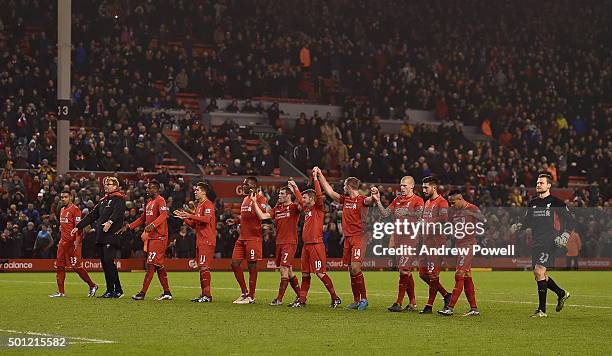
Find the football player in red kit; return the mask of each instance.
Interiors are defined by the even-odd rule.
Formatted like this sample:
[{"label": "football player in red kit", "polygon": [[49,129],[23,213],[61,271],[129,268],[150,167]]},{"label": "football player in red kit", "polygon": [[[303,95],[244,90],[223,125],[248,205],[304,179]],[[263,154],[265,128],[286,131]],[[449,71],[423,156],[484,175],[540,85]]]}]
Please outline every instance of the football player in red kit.
[{"label": "football player in red kit", "polygon": [[324,197],[317,176],[317,172],[313,170],[313,176],[315,189],[305,191],[303,195],[299,192],[297,185],[291,180],[289,186],[296,196],[296,200],[301,208],[304,212],[304,225],[302,233],[303,244],[301,256],[301,263],[302,281],[299,299],[288,306],[292,307],[303,307],[306,303],[311,279],[310,274],[315,272],[330,294],[331,300],[330,307],[335,308],[342,303],[336,293],[331,279],[326,273],[326,252],[323,240],[323,225],[325,212],[324,207]]},{"label": "football player in red kit", "polygon": [[[429,285],[429,296],[428,301],[421,314],[432,314],[432,306],[439,291],[444,298],[444,310],[447,307],[451,296],[441,284],[439,280],[439,276],[441,268],[442,256],[425,255],[419,257],[419,277]],[[422,180],[423,185],[422,189],[427,200],[424,207],[423,214],[423,222],[432,226],[437,223],[444,224],[448,219],[448,203],[438,192],[438,179],[434,177],[430,176]],[[426,233],[423,239],[423,245],[429,248],[435,248],[442,247],[446,242],[446,238],[442,233],[441,229],[436,230],[432,227],[429,228],[434,232]]]},{"label": "football player in red kit", "polygon": [[471,271],[471,266],[473,255],[473,248],[476,243],[476,223],[484,223],[486,220],[478,207],[466,201],[463,197],[461,191],[455,190],[450,192],[448,197],[450,205],[452,209],[449,219],[455,227],[460,226],[465,226],[464,231],[456,231],[455,236],[456,240],[455,247],[461,249],[469,251],[465,254],[462,253],[457,256],[455,278],[455,284],[450,301],[445,309],[438,311],[439,314],[447,316],[453,315],[453,309],[457,302],[465,286],[465,293],[471,308],[469,312],[462,315],[465,316],[476,316],[480,315],[476,302],[474,285],[472,280]]},{"label": "football player in red kit", "polygon": [[143,283],[142,289],[136,294],[131,297],[135,300],[142,300],[144,299],[154,275],[157,271],[158,278],[163,288],[163,293],[155,300],[172,300],[172,295],[168,283],[168,277],[167,272],[164,266],[165,256],[168,240],[168,228],[167,224],[168,212],[165,199],[159,194],[160,188],[160,183],[154,180],[147,183],[147,193],[149,200],[142,215],[130,224],[124,226],[120,232],[124,232],[128,229],[133,230],[144,224],[145,226],[142,237],[144,244],[144,250],[147,255],[147,269]]},{"label": "football player in red kit", "polygon": [[[395,221],[407,221],[411,223],[416,223],[422,216],[424,202],[422,198],[414,193],[415,182],[413,177],[409,176],[404,176],[400,182],[400,194],[391,202],[387,208],[383,207],[380,201],[380,192],[376,189],[376,193],[373,195],[376,203],[384,218],[392,215]],[[415,297],[414,280],[411,271],[413,262],[416,260],[416,255],[398,255],[397,260],[399,273],[398,294],[396,302],[387,309],[392,312],[401,312],[403,300],[406,293],[409,295],[409,303],[405,310],[410,311],[416,311],[417,306]],[[393,234],[389,242],[389,248],[396,248],[402,246],[412,247],[416,250],[418,246],[418,241],[414,235],[409,235],[403,234],[399,235]]]},{"label": "football player in red kit", "polygon": [[[254,304],[257,279],[257,261],[261,260],[262,256],[262,242],[263,242],[261,221],[258,217],[253,206],[258,203],[263,212],[269,212],[266,198],[260,194],[256,194],[254,199],[250,196],[252,192],[257,192],[257,178],[249,176],[243,181],[242,188],[245,195],[241,206],[240,221],[240,234],[238,239],[235,244],[232,256],[231,266],[237,281],[241,289],[241,296],[234,301],[234,304]],[[241,264],[244,259],[247,259],[249,274],[249,289],[247,289]]]},{"label": "football player in red kit", "polygon": [[[257,203],[253,205],[258,216],[261,220],[270,219],[274,220],[276,228],[276,266],[280,268],[281,278],[278,295],[270,304],[272,306],[282,305],[282,301],[287,287],[290,284],[296,294],[296,301],[299,296],[300,291],[298,280],[293,271],[292,265],[297,247],[298,240],[297,231],[300,212],[299,206],[292,201],[292,191],[287,185],[279,189],[277,205],[268,213],[264,213]],[[257,197],[253,191],[250,198],[254,201]]]},{"label": "football player in red kit", "polygon": [[58,297],[64,297],[65,293],[64,286],[66,267],[69,265],[89,287],[88,297],[94,297],[98,287],[90,278],[81,261],[82,237],[81,233],[71,234],[71,232],[80,221],[81,217],[81,211],[73,202],[73,194],[69,191],[63,191],[60,196],[61,202],[63,206],[60,212],[60,232],[61,236],[58,246],[56,262],[56,277],[58,288],[58,292],[48,296],[53,298]]},{"label": "football player in red kit", "polygon": [[203,182],[198,182],[194,188],[195,197],[198,203],[194,215],[182,210],[175,210],[174,216],[181,219],[196,232],[196,258],[199,269],[201,292],[200,296],[191,300],[194,302],[203,303],[212,302],[211,285],[211,277],[210,268],[214,255],[216,243],[216,219],[214,203],[207,198],[207,193],[209,190],[209,185]]},{"label": "football player in red kit", "polygon": [[363,255],[365,255],[363,229],[362,222],[367,212],[367,207],[371,206],[373,202],[372,196],[367,197],[359,194],[358,189],[361,183],[356,177],[347,177],[344,182],[344,195],[341,195],[334,191],[318,167],[313,167],[313,174],[316,174],[325,193],[336,202],[343,204],[342,213],[342,226],[344,237],[343,264],[348,265],[351,278],[351,285],[354,298],[354,302],[347,306],[348,309],[359,310],[365,310],[368,305],[365,282],[361,268]]}]

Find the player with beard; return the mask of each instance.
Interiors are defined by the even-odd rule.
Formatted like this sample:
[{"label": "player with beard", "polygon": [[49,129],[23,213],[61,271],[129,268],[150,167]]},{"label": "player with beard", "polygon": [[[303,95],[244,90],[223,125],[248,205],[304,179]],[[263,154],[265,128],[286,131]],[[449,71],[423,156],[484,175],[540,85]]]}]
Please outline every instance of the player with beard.
[{"label": "player with beard", "polygon": [[[446,239],[442,233],[442,231],[436,232],[435,227],[448,221],[448,203],[438,192],[438,188],[439,182],[437,178],[429,176],[422,180],[423,185],[422,189],[424,194],[427,199],[423,211],[423,220],[425,224],[429,224],[432,233],[426,233],[423,239],[423,245],[428,248],[438,248],[445,245]],[[444,297],[444,309],[447,308],[451,296],[441,284],[439,278],[442,260],[442,256],[433,255],[435,256],[426,255],[419,258],[419,274],[421,279],[429,285],[429,297],[426,305],[420,314],[431,314],[434,301],[438,292]]]},{"label": "player with beard", "polygon": [[522,223],[512,225],[511,231],[516,231],[521,228],[531,228],[533,237],[532,248],[532,265],[538,293],[539,305],[531,317],[547,317],[546,310],[547,289],[552,290],[557,296],[557,302],[556,311],[559,312],[563,309],[565,301],[570,297],[570,293],[559,287],[553,279],[547,275],[547,269],[553,268],[557,247],[565,247],[569,238],[569,233],[573,219],[567,206],[562,200],[551,195],[550,190],[552,186],[552,176],[548,173],[543,173],[538,176],[536,183],[536,190],[537,196],[529,202],[529,207]]}]

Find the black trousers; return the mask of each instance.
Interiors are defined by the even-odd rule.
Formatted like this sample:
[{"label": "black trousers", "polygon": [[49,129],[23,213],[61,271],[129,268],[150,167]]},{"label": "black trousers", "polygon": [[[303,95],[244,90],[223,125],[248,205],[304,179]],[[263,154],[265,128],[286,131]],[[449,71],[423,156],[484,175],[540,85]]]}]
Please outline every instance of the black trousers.
[{"label": "black trousers", "polygon": [[114,263],[114,259],[117,254],[118,248],[112,245],[108,244],[99,245],[99,254],[103,270],[105,275],[106,285],[106,291],[111,293],[116,292],[123,292],[119,278],[118,271]]}]

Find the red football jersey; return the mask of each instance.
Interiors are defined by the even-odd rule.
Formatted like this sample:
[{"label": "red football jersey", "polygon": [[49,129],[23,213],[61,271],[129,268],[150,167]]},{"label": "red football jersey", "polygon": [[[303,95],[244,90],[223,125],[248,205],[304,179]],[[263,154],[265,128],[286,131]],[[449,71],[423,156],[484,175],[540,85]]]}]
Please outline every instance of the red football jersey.
[{"label": "red football jersey", "polygon": [[291,203],[288,205],[276,205],[270,212],[270,216],[275,220],[276,232],[276,244],[297,244],[298,240],[297,235],[297,228],[300,211],[296,203]]},{"label": "red football jersey", "polygon": [[342,213],[342,227],[345,238],[354,237],[361,237],[363,229],[362,228],[363,214],[367,212],[366,206],[363,201],[367,198],[361,194],[353,198],[344,195],[340,197],[340,203],[343,204]]},{"label": "red football jersey", "polygon": [[193,218],[185,220],[186,223],[196,231],[196,245],[205,245],[216,246],[216,219],[214,203],[207,199],[203,202],[198,204]]},{"label": "red football jersey", "polygon": [[[410,197],[400,195],[395,198],[388,207],[396,220],[412,222],[417,222],[421,217],[423,213],[424,203],[423,199],[419,196],[414,194]],[[415,240],[417,239],[412,239],[410,235],[401,234],[403,235],[396,235],[396,237],[405,240]]]},{"label": "red football jersey", "polygon": [[[256,214],[253,205],[252,207],[253,202],[249,196],[246,196],[243,200],[241,207],[240,220],[240,233],[239,240],[262,240],[262,230],[261,221]],[[265,212],[267,208],[267,199],[262,195],[258,194],[256,199],[262,211]]]},{"label": "red football jersey", "polygon": [[128,226],[133,230],[144,223],[145,227],[152,223],[155,227],[148,235],[148,239],[156,239],[167,240],[168,236],[168,228],[167,224],[168,210],[165,199],[159,194],[155,199],[151,199],[145,206],[145,212],[136,220]]},{"label": "red football jersey", "polygon": [[[425,222],[429,224],[438,223],[444,224],[448,219],[448,202],[440,195],[434,199],[428,199],[425,203],[423,211],[423,218]],[[441,230],[439,227],[429,227],[430,231],[435,231],[441,233],[430,233],[425,236],[427,237],[442,237]]]},{"label": "red football jersey", "polygon": [[448,202],[440,195],[434,199],[430,199],[425,202],[423,213],[423,218],[425,222],[432,223],[438,222],[445,223],[448,219]]},{"label": "red football jersey", "polygon": [[80,240],[81,232],[79,231],[75,236],[71,236],[71,232],[81,220],[81,212],[79,208],[73,204],[69,205],[61,208],[60,215],[60,222],[61,242],[65,242],[72,243],[79,237]]},{"label": "red football jersey", "polygon": [[303,242],[306,244],[314,244],[323,242],[323,227],[325,211],[324,210],[324,197],[318,180],[315,180],[315,203],[311,208],[304,207],[304,223],[302,235]]},{"label": "red football jersey", "polygon": [[451,209],[451,215],[450,219],[456,228],[458,224],[463,224],[470,223],[474,226],[468,230],[464,230],[465,236],[459,237],[455,232],[456,246],[459,247],[463,247],[470,246],[476,244],[476,231],[475,227],[479,220],[475,217],[471,215],[466,215],[465,212],[469,210],[476,213],[480,213],[479,209],[475,204],[468,203],[464,209]]}]

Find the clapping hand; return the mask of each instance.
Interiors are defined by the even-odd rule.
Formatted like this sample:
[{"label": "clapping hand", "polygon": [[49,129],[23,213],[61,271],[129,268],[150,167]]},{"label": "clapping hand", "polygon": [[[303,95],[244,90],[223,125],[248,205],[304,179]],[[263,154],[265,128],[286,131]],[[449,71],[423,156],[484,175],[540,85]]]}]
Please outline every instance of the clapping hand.
[{"label": "clapping hand", "polygon": [[108,221],[103,224],[102,223],[103,228],[103,232],[108,232],[112,224],[112,222]]},{"label": "clapping hand", "polygon": [[183,219],[187,219],[189,214],[186,211],[178,209],[174,211],[173,215],[178,218]]}]

